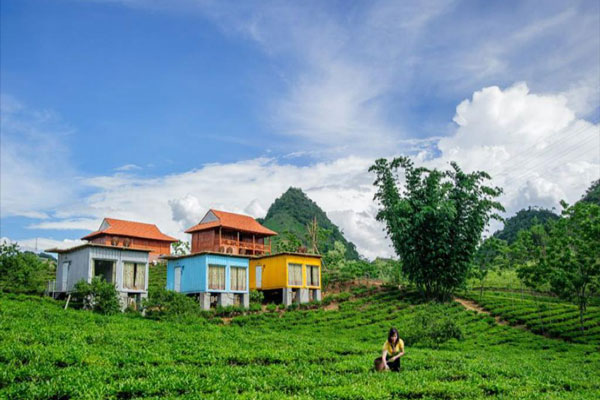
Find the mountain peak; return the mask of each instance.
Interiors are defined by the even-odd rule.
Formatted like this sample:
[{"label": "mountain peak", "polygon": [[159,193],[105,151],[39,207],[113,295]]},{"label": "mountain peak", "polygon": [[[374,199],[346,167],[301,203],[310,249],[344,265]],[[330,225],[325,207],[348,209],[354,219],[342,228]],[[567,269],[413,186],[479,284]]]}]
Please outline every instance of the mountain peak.
[{"label": "mountain peak", "polygon": [[332,223],[323,210],[299,188],[291,187],[274,201],[270,207],[264,219],[260,221],[263,225],[282,234],[286,231],[293,233],[306,245],[306,227],[315,217],[320,228],[326,229],[332,231],[328,239],[323,245],[323,251],[327,251],[333,247],[335,241],[340,241],[346,246],[346,257],[350,259],[358,259],[358,253],[354,244],[346,240],[338,227]]}]

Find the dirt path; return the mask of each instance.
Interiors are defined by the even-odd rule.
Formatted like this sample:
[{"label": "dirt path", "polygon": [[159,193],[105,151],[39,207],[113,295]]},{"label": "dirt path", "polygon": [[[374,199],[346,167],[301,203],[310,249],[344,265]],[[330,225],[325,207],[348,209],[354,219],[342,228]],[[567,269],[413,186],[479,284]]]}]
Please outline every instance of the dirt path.
[{"label": "dirt path", "polygon": [[[454,300],[460,304],[465,308],[476,312],[482,314],[490,315],[490,312],[485,309],[475,302],[473,301],[461,298],[455,297]],[[498,316],[493,317],[499,325],[510,325],[507,321],[502,319]]]}]

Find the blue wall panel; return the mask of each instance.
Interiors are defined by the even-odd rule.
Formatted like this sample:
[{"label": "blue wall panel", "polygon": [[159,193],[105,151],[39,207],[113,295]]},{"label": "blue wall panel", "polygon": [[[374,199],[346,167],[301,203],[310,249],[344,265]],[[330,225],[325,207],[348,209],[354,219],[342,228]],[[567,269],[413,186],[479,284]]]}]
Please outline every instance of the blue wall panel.
[{"label": "blue wall panel", "polygon": [[176,259],[168,260],[167,269],[167,283],[166,288],[169,290],[174,290],[174,273],[175,267],[182,266],[181,279],[181,293],[193,293],[206,292],[208,283],[208,264],[223,265],[226,267],[226,289],[221,291],[211,290],[211,292],[224,292],[247,293],[248,289],[244,291],[230,291],[230,269],[232,266],[246,268],[246,276],[247,288],[249,278],[248,273],[249,259],[246,258],[232,257],[225,255],[200,254],[192,256]]}]

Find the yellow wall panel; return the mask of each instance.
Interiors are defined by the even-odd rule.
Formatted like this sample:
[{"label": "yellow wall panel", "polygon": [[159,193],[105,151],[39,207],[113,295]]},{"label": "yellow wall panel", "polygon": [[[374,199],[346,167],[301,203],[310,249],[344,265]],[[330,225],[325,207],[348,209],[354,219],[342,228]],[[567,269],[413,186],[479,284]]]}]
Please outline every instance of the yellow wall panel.
[{"label": "yellow wall panel", "polygon": [[[250,259],[250,274],[249,285],[250,289],[257,289],[256,284],[256,266],[262,266],[262,285],[260,289],[265,290],[287,288],[304,288],[321,289],[321,259],[317,257],[305,255],[287,254],[278,254],[254,259]],[[288,264],[302,264],[302,285],[298,286],[292,286],[288,285]],[[307,265],[319,266],[319,286],[307,286],[306,269]]]}]

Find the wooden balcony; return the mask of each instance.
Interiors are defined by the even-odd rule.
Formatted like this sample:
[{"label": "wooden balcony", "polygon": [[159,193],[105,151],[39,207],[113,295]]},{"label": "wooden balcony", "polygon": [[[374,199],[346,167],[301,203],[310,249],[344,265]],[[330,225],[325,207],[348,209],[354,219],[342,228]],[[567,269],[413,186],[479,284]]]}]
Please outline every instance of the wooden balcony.
[{"label": "wooden balcony", "polygon": [[271,253],[271,244],[266,244],[236,240],[228,239],[221,239],[219,243],[219,248],[224,247],[236,247],[239,249],[243,249],[252,253],[249,254],[255,254],[260,253],[262,254],[267,253]]}]

